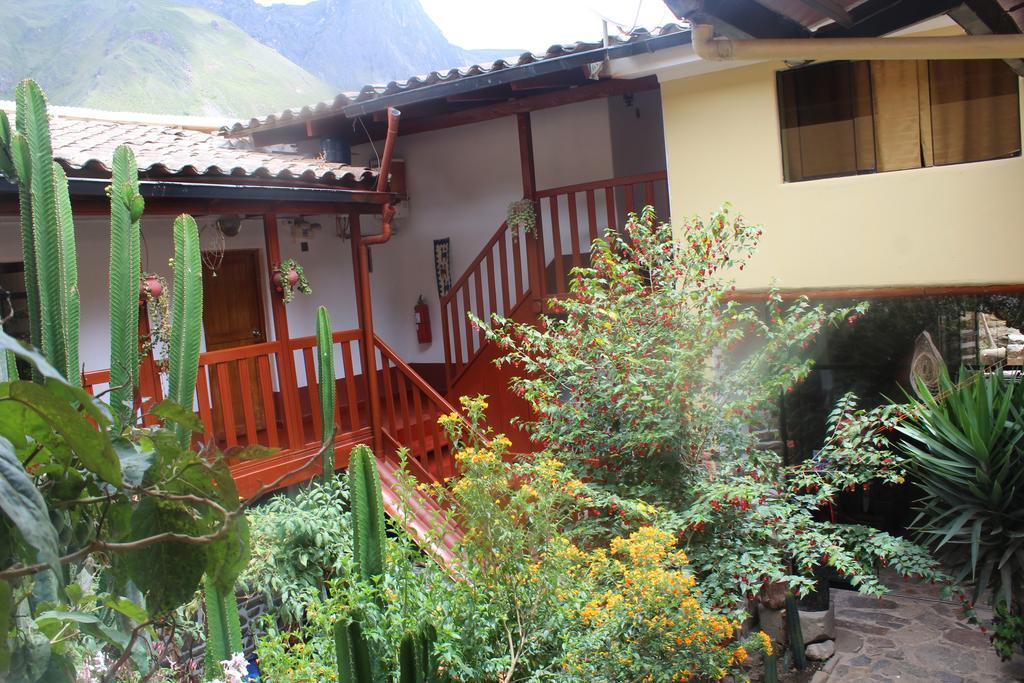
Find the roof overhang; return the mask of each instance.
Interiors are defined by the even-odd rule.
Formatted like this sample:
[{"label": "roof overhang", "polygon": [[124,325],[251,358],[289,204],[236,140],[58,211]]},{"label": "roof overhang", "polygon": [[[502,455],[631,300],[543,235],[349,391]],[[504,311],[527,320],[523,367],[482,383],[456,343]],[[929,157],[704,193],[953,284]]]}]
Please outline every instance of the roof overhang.
[{"label": "roof overhang", "polygon": [[476,66],[390,84],[379,89],[366,88],[353,99],[341,94],[333,101],[252,120],[223,131],[229,137],[250,136],[257,147],[294,142],[308,138],[340,137],[354,144],[384,137],[386,111],[392,107],[402,110],[402,136],[600,97],[650,87],[650,82],[614,83],[608,67],[616,61],[673,48],[690,43],[690,30],[673,25],[651,33],[641,31],[624,38],[610,38],[601,43],[555,46],[544,56],[524,54],[514,64],[501,60],[488,67]]},{"label": "roof overhang", "polygon": [[[279,213],[352,211],[359,213],[371,213],[379,211],[380,205],[399,202],[399,196],[393,193],[341,188],[321,188],[288,186],[139,180],[139,192],[146,200],[147,213],[170,214],[192,211],[201,212],[226,212],[230,210],[249,211],[276,209]],[[110,180],[98,178],[68,178],[69,192],[74,202],[88,207],[86,213],[93,213],[109,203],[106,192]],[[18,192],[17,185],[0,176],[0,215],[12,212]]]}]

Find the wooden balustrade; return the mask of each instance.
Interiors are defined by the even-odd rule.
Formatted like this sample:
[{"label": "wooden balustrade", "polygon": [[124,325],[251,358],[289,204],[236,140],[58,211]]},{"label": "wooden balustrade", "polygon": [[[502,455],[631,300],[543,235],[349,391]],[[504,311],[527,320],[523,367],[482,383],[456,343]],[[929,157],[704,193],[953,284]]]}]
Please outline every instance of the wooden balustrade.
[{"label": "wooden balustrade", "polygon": [[544,256],[542,261],[545,265],[541,273],[542,281],[539,288],[543,298],[559,297],[568,294],[568,282],[572,268],[589,266],[591,243],[599,237],[603,237],[608,229],[621,230],[629,213],[638,212],[646,205],[652,205],[659,215],[669,218],[667,176],[663,171],[542,190],[537,193],[539,223],[543,239],[540,246]]},{"label": "wooden balustrade", "polygon": [[388,345],[378,338],[375,342],[382,389],[382,426],[393,445],[408,448],[410,468],[422,481],[439,481],[455,474],[454,459],[451,445],[438,421],[441,416],[453,412],[454,408],[424,380],[403,361]]},{"label": "wooden balustrade", "polygon": [[469,318],[469,312],[486,321],[490,319],[492,314],[507,316],[525,299],[529,290],[524,265],[526,261],[527,238],[516,230],[511,230],[505,222],[498,229],[486,243],[480,253],[442,299],[440,307],[444,351],[449,383],[453,381],[461,368],[465,367],[477,356],[485,341],[482,329],[474,329]]},{"label": "wooden balustrade", "polygon": [[659,216],[669,217],[667,176],[665,170],[537,191],[537,229],[535,235],[520,235],[503,223],[440,302],[443,349],[448,387],[452,388],[482,353],[486,345],[483,330],[473,328],[468,314],[472,313],[482,320],[489,320],[494,312],[509,318],[528,298],[542,301],[567,294],[571,268],[589,265],[590,247],[594,239],[603,236],[608,228],[621,229],[629,213],[639,211],[646,205],[654,206]]}]

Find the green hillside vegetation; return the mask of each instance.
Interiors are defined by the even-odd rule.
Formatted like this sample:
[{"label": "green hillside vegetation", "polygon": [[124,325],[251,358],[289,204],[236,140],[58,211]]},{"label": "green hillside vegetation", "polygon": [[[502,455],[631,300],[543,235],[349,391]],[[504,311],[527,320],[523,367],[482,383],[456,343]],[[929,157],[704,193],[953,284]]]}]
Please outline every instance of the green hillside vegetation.
[{"label": "green hillside vegetation", "polygon": [[34,0],[27,2],[0,2],[0,24],[3,28],[3,39],[0,43],[0,98],[11,99],[17,81],[28,76],[38,81],[48,93],[51,103],[114,110],[215,116],[248,117],[334,97],[337,90],[257,41],[230,22],[199,8],[181,5],[169,0]]}]

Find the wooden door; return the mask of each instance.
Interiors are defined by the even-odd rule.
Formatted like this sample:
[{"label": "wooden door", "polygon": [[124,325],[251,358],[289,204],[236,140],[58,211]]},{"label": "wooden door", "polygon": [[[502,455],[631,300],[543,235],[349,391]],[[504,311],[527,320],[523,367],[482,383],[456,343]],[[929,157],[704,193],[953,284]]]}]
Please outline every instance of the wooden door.
[{"label": "wooden door", "polygon": [[[259,250],[226,250],[215,272],[205,264],[212,259],[204,259],[203,274],[204,298],[203,313],[206,347],[210,351],[266,342],[266,325],[263,299],[264,283],[261,275]],[[227,373],[229,386],[222,388],[218,374],[211,368],[209,382],[213,412],[215,435],[218,440],[225,437],[224,416],[225,392],[230,391],[230,402],[236,434],[245,433],[244,401],[253,405],[258,430],[265,429],[264,408],[257,383],[252,381],[246,396],[242,395],[238,363],[247,363],[249,378],[259,377],[255,359],[250,359],[230,362]]]}]

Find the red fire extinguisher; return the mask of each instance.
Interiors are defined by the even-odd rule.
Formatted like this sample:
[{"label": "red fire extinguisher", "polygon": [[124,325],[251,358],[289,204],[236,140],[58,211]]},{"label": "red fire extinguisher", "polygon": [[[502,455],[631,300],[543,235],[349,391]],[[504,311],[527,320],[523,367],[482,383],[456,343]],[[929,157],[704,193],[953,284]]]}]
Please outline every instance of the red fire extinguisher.
[{"label": "red fire extinguisher", "polygon": [[414,307],[414,313],[417,339],[420,344],[428,344],[432,342],[432,337],[429,310],[427,305],[421,294],[417,303]]}]

